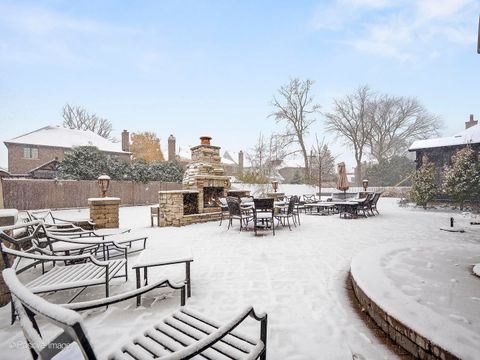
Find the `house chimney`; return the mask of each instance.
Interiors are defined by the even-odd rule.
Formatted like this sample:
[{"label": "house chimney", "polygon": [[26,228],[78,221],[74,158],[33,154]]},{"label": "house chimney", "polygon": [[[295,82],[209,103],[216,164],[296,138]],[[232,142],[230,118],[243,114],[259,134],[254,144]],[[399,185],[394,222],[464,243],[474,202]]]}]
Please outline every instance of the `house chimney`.
[{"label": "house chimney", "polygon": [[476,120],[474,120],[474,115],[472,114],[470,114],[470,117],[468,122],[465,122],[465,129],[467,129],[478,124],[478,121]]},{"label": "house chimney", "polygon": [[129,152],[130,150],[129,133],[127,130],[123,130],[122,135],[121,133],[122,151]]},{"label": "house chimney", "polygon": [[176,150],[176,141],[175,137],[171,134],[168,139],[168,161],[172,161],[175,160]]},{"label": "house chimney", "polygon": [[244,161],[244,155],[242,150],[240,150],[238,154],[238,172],[241,177],[243,175]]}]

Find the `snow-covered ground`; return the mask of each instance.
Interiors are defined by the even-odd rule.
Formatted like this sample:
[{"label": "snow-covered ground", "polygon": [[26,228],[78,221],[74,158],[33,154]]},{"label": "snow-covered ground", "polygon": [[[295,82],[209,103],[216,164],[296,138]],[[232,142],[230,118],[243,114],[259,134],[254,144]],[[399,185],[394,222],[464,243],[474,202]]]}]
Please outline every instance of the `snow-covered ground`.
[{"label": "snow-covered ground", "polygon": [[387,313],[408,327],[461,359],[477,360],[480,353],[480,279],[472,273],[473,265],[480,260],[480,248],[478,244],[470,244],[463,241],[452,241],[448,243],[412,241],[399,244],[387,244],[364,250],[353,259],[351,267],[352,276],[368,297]]},{"label": "snow-covered ground", "polygon": [[[301,216],[302,225],[290,231],[286,228],[279,229],[274,237],[270,232],[256,238],[252,232],[238,232],[238,225],[227,231],[226,222],[221,228],[216,221],[179,228],[150,228],[149,207],[120,208],[120,227],[142,228],[149,236],[146,250],[161,253],[164,248],[190,249],[195,259],[192,265],[192,296],[186,304],[219,320],[228,320],[246,304],[251,304],[259,311],[265,311],[269,314],[268,335],[268,359],[351,359],[354,353],[357,359],[396,359],[395,355],[377,340],[356,314],[347,297],[346,280],[352,258],[366,248],[382,244],[401,244],[413,240],[419,245],[434,241],[440,245],[470,244],[477,247],[480,256],[480,227],[469,226],[470,217],[447,211],[430,211],[397,207],[395,199],[380,198],[378,207],[382,215],[365,219],[348,220],[333,216]],[[96,350],[104,357],[133,335],[178,307],[180,294],[169,291],[155,290],[145,296],[142,307],[136,308],[133,301],[84,314],[87,328]],[[9,305],[0,309],[0,345],[3,359],[28,358],[18,324],[9,325]],[[180,265],[168,269],[154,268],[149,273],[151,280],[165,276],[179,279],[183,277],[184,268]],[[455,217],[457,225],[465,228],[466,233],[451,233],[438,230],[442,226],[448,226],[451,215]],[[134,273],[126,284],[119,280],[112,288],[113,294],[134,288]],[[103,296],[103,287],[90,289],[80,296],[82,300]],[[480,311],[472,311],[464,318],[478,328]],[[46,296],[53,301],[60,303],[72,295],[63,293]],[[61,211],[62,216],[87,216],[86,210]],[[457,317],[449,317],[449,311],[444,326],[464,320]],[[256,323],[248,325],[245,331],[257,331]],[[134,264],[136,255],[129,257],[129,264]],[[447,274],[452,279],[459,276]],[[400,275],[399,286],[404,281]]]}]

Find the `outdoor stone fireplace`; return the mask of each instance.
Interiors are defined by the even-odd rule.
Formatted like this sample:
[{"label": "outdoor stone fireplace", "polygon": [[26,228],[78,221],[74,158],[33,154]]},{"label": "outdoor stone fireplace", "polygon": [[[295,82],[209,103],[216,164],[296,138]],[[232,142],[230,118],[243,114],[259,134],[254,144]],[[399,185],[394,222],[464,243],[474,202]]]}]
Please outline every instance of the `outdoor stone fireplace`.
[{"label": "outdoor stone fireplace", "polygon": [[188,165],[183,177],[183,190],[167,191],[159,191],[159,198],[160,226],[180,226],[192,223],[215,220],[219,219],[220,211],[218,198],[222,197],[226,197],[230,189],[230,181],[221,164],[220,147],[210,145],[211,137],[203,136],[200,144],[191,148],[192,156],[192,162]]}]

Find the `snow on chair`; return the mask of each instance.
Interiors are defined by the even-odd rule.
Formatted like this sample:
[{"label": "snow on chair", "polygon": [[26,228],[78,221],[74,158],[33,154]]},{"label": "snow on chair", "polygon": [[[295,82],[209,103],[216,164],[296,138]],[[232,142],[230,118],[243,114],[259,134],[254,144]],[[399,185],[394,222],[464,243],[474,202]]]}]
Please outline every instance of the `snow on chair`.
[{"label": "snow on chair", "polygon": [[[155,325],[139,333],[128,344],[121,346],[107,358],[111,359],[151,359],[156,358],[161,360],[189,359],[198,355],[210,359],[266,359],[267,314],[257,315],[251,306],[246,308],[226,324],[222,325],[187,307],[182,307],[174,313],[164,318]],[[140,288],[127,294],[97,301],[71,304],[66,307],[50,303],[34,294],[21,283],[12,269],[3,270],[3,276],[12,296],[12,301],[19,316],[22,329],[34,358],[51,359],[57,354],[73,357],[73,355],[82,356],[87,359],[97,359],[95,348],[91,343],[81,316],[71,309],[79,311],[112,304],[138,295]],[[41,337],[41,333],[35,318],[36,314],[64,330],[60,335],[48,341]],[[235,328],[249,316],[260,322],[260,338],[256,339],[240,334]],[[153,288],[160,284],[156,283],[148,286]],[[59,354],[61,351],[68,353]]]},{"label": "snow on chair", "polygon": [[[128,279],[126,249],[124,259],[104,261],[97,260],[91,253],[67,256],[57,256],[45,249],[41,249],[31,245],[32,240],[36,238],[43,228],[43,224],[40,220],[8,227],[3,227],[0,236],[1,243],[0,250],[5,267],[14,267],[17,273],[21,273],[37,265],[42,265],[42,273],[26,285],[35,293],[40,293],[78,288],[83,288],[96,285],[105,285],[106,298],[109,294],[109,284],[111,279],[121,277]],[[29,235],[17,239],[10,236],[5,232],[12,232],[29,227]],[[53,267],[45,272],[45,263],[52,263]],[[61,266],[62,262],[70,265]],[[11,261],[14,256],[16,260]],[[120,274],[122,269],[124,274]]]}]

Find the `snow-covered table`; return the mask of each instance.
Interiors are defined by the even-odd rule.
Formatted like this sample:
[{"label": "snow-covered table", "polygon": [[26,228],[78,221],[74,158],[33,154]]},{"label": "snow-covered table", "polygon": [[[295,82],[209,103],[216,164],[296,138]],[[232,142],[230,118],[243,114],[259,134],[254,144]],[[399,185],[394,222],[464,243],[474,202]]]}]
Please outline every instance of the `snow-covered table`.
[{"label": "snow-covered table", "polygon": [[[141,253],[132,269],[134,269],[136,274],[136,285],[138,289],[142,286],[141,269],[143,269],[143,286],[148,285],[148,268],[153,267],[178,264],[185,263],[185,282],[187,289],[187,297],[191,297],[191,286],[190,265],[193,261],[193,257],[190,250],[184,249],[173,248],[171,249],[163,249],[159,252],[146,249]],[[141,305],[141,297],[137,296],[137,306]]]}]

